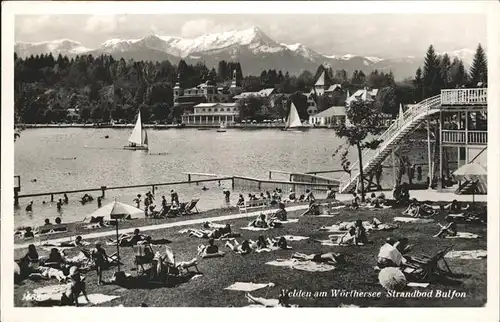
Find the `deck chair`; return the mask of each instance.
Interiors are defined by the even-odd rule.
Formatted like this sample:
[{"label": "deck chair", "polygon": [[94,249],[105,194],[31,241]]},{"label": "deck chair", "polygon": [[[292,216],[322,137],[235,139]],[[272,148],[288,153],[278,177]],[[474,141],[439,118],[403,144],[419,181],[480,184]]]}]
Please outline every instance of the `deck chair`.
[{"label": "deck chair", "polygon": [[[109,266],[114,266],[119,264],[123,266],[124,266],[124,264],[120,262],[120,258],[119,258],[117,253],[116,252],[108,256],[108,262]],[[80,251],[86,256],[89,261],[93,263],[92,253],[91,250],[84,248],[80,248]]]},{"label": "deck chair", "polygon": [[182,214],[185,215],[198,214],[199,212],[199,211],[196,206],[198,202],[201,199],[192,199],[191,201],[186,204]]},{"label": "deck chair", "polygon": [[[451,249],[453,247],[449,246],[450,247],[446,247],[432,256],[425,255],[415,256],[411,256],[407,258],[407,262],[403,271],[408,274],[413,278],[422,281],[428,280],[432,279],[435,275],[441,275],[445,273],[453,274],[449,266],[444,257]],[[443,262],[446,270],[441,267],[439,263]]]},{"label": "deck chair", "polygon": [[134,264],[136,265],[137,273],[137,275],[142,274],[146,271],[144,267],[145,264],[149,264],[153,265],[154,253],[154,252],[151,245],[145,244],[143,245],[134,245],[133,248],[135,255]]},{"label": "deck chair", "polygon": [[186,204],[185,201],[184,203],[180,203],[178,207],[174,208],[171,207],[168,212],[166,217],[170,217],[168,218],[174,217],[181,216],[184,212]]},{"label": "deck chair", "polygon": [[165,205],[167,206],[163,207],[162,208],[158,214],[152,216],[155,218],[165,218],[169,212],[171,208],[171,205]]}]

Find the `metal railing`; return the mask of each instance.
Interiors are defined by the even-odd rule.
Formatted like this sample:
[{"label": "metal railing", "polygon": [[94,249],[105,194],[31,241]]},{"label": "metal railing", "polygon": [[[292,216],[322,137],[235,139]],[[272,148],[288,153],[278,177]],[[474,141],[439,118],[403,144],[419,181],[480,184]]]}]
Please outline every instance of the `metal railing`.
[{"label": "metal railing", "polygon": [[[363,168],[366,168],[375,157],[382,152],[393,142],[394,138],[405,129],[409,127],[416,120],[428,115],[429,111],[439,106],[441,99],[441,95],[436,95],[421,102],[413,106],[403,113],[402,119],[399,119],[392,124],[383,134],[378,137],[382,142],[378,148],[373,150],[371,149],[366,149],[362,154],[362,158],[365,162]],[[359,174],[359,159],[350,166],[351,173],[350,175],[346,173],[340,179],[340,191],[343,192],[356,180]]]},{"label": "metal railing", "polygon": [[465,88],[463,89],[453,89],[441,90],[441,105],[487,105],[487,88]]},{"label": "metal railing", "polygon": [[442,130],[442,139],[443,143],[454,144],[487,144],[487,131],[476,131],[454,130]]}]

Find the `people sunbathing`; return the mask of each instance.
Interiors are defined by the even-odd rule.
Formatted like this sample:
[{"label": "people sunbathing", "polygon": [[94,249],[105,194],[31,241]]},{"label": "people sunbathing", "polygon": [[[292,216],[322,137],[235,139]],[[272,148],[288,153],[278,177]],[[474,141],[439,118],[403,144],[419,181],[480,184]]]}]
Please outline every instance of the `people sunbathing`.
[{"label": "people sunbathing", "polygon": [[439,238],[449,236],[456,236],[457,234],[457,224],[453,221],[451,221],[451,222],[444,226],[438,223],[438,224],[440,227],[440,231],[435,235],[432,237],[437,237]]},{"label": "people sunbathing", "polygon": [[64,260],[63,256],[57,248],[52,248],[49,255],[47,260],[45,261],[44,266],[59,269],[63,269],[64,264]]},{"label": "people sunbathing", "polygon": [[310,215],[311,215],[315,216],[320,215],[320,211],[319,204],[318,206],[315,202],[315,200],[311,200],[309,204],[309,208],[303,213],[302,212],[301,216]]},{"label": "people sunbathing", "polygon": [[291,187],[288,195],[288,201],[292,202],[296,201],[296,195],[292,188]]},{"label": "people sunbathing", "polygon": [[241,195],[240,193],[239,198],[236,205],[239,206],[244,206],[245,202],[245,200],[242,194]]},{"label": "people sunbathing", "polygon": [[403,210],[403,215],[407,215],[407,216],[419,218],[420,217],[428,217],[433,216],[437,214],[437,210],[433,209],[430,205],[423,203],[418,202],[417,199],[413,198],[408,207],[404,212]]},{"label": "people sunbathing", "polygon": [[306,189],[306,192],[304,201],[315,201],[316,199],[313,193],[314,192],[308,189]]},{"label": "people sunbathing", "polygon": [[326,195],[326,199],[331,200],[336,200],[336,196],[335,191],[334,192],[330,186],[329,185]]},{"label": "people sunbathing", "polygon": [[287,212],[285,208],[285,204],[282,202],[280,202],[278,211],[270,215],[270,218],[275,219],[281,221],[287,221]]},{"label": "people sunbathing", "polygon": [[360,199],[356,192],[354,192],[353,195],[353,199],[351,201],[350,205],[348,205],[349,208],[354,209],[359,209],[360,203]]},{"label": "people sunbathing", "polygon": [[333,242],[335,242],[339,245],[350,245],[355,244],[356,232],[355,226],[351,226],[344,234],[339,236],[337,235],[329,235],[329,239]]},{"label": "people sunbathing", "polygon": [[242,255],[244,255],[249,254],[252,250],[250,243],[248,240],[244,240],[240,245],[237,241],[238,240],[234,240],[234,242],[232,245],[230,241],[226,242],[225,246],[229,248],[233,251]]},{"label": "people sunbathing", "polygon": [[30,244],[28,247],[28,250],[26,254],[19,260],[20,274],[22,277],[27,276],[35,269],[39,266],[39,261],[40,259],[38,253],[34,244]]},{"label": "people sunbathing", "polygon": [[406,182],[402,184],[397,186],[396,187],[393,193],[393,196],[396,202],[397,203],[401,205],[406,205],[410,201],[410,197],[408,185]]},{"label": "people sunbathing", "polygon": [[357,219],[354,226],[355,228],[355,239],[354,244],[357,245],[360,243],[365,244],[365,245],[369,243],[367,236],[366,230],[361,219]]},{"label": "people sunbathing", "polygon": [[140,230],[139,229],[135,229],[133,233],[133,235],[127,234],[123,234],[119,237],[117,241],[110,239],[109,240],[109,244],[114,244],[118,243],[119,246],[124,247],[138,245],[136,244],[140,241],[145,241],[148,236],[146,235],[140,234]]},{"label": "people sunbathing", "polygon": [[411,245],[408,244],[408,238],[402,238],[397,241],[390,237],[386,239],[386,243],[381,247],[377,258],[377,264],[378,268],[382,269],[388,267],[398,267],[407,262],[403,255],[411,250]]},{"label": "people sunbathing", "polygon": [[57,243],[56,244],[52,243],[44,243],[43,246],[62,247],[62,248],[67,247],[73,247],[86,246],[91,245],[87,242],[83,241],[82,237],[81,236],[77,236],[74,241],[69,241]]},{"label": "people sunbathing", "polygon": [[288,249],[288,246],[287,241],[285,237],[280,237],[279,239],[275,238],[267,238],[267,242],[270,247],[282,249]]},{"label": "people sunbathing", "polygon": [[261,305],[265,307],[292,307],[289,303],[289,296],[285,293],[287,292],[283,292],[279,297],[278,299],[267,299],[253,296],[248,293],[245,295],[249,302],[249,303],[254,304]]},{"label": "people sunbathing", "polygon": [[345,264],[345,256],[342,254],[338,253],[328,252],[329,253],[308,254],[298,253],[294,253],[292,256],[293,259],[296,259],[306,261],[310,261],[318,263],[322,263],[332,265],[341,264]]}]

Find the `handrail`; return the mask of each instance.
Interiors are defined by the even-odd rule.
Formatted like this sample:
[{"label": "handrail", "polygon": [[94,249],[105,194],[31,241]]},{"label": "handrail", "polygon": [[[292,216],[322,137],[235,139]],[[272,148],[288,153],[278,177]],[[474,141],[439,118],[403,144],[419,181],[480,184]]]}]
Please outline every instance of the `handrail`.
[{"label": "handrail", "polygon": [[[366,167],[374,157],[384,149],[391,143],[395,133],[409,125],[424,112],[428,112],[430,108],[440,104],[440,95],[436,95],[425,100],[413,106],[403,113],[403,122],[396,121],[383,133],[377,138],[382,141],[381,145],[375,150],[367,149],[362,153],[362,158],[368,162],[362,167]],[[341,192],[348,184],[349,186],[358,175],[357,171],[353,176],[352,172],[357,170],[359,162],[359,159],[350,166],[351,173],[350,175],[346,173],[340,178],[341,186]],[[368,154],[373,154],[368,158]]]}]

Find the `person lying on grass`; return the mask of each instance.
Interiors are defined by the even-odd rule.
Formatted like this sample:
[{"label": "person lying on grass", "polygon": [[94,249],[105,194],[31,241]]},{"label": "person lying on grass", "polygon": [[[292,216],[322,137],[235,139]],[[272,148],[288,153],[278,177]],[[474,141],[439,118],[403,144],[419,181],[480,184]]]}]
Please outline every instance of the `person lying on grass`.
[{"label": "person lying on grass", "polygon": [[348,230],[347,232],[340,236],[336,235],[329,235],[329,239],[333,242],[335,242],[339,245],[351,245],[355,244],[356,240],[356,230],[354,226],[351,226]]},{"label": "person lying on grass", "polygon": [[241,255],[245,255],[250,253],[252,249],[248,240],[244,240],[240,245],[236,240],[234,240],[234,244],[231,244],[230,241],[226,242],[225,246],[229,248],[235,252],[241,254]]},{"label": "person lying on grass", "polygon": [[62,294],[61,301],[61,306],[70,305],[75,305],[77,308],[79,305],[78,298],[82,293],[88,304],[92,304],[87,295],[86,290],[86,284],[84,281],[84,277],[81,276],[80,273],[76,267],[71,267],[70,272],[71,284],[67,291]]},{"label": "person lying on grass", "polygon": [[292,307],[289,303],[289,297],[284,291],[279,297],[278,299],[267,299],[259,297],[252,296],[250,293],[246,293],[245,295],[249,302],[248,303],[261,305],[265,307]]},{"label": "person lying on grass", "polygon": [[280,226],[280,223],[275,222],[272,218],[268,218],[267,219],[266,214],[260,214],[256,219],[249,223],[249,227],[250,226],[258,228],[275,228]]},{"label": "person lying on grass", "polygon": [[45,243],[41,246],[64,247],[73,247],[86,246],[90,245],[90,243],[83,241],[82,236],[77,236],[74,241],[70,241],[62,242],[56,244],[52,243]]},{"label": "person lying on grass", "polygon": [[440,227],[440,231],[435,235],[432,237],[437,237],[439,238],[449,236],[456,236],[457,234],[457,224],[453,221],[451,221],[451,222],[444,226],[438,223],[438,224]]},{"label": "person lying on grass", "polygon": [[420,217],[429,217],[434,215],[437,214],[437,211],[433,209],[430,205],[423,203],[418,202],[417,199],[413,198],[410,204],[407,209],[403,211],[403,215],[407,215],[407,216],[419,218]]},{"label": "person lying on grass", "polygon": [[402,238],[397,241],[390,237],[386,239],[386,242],[380,249],[377,260],[377,264],[378,268],[382,269],[388,267],[398,267],[407,262],[403,255],[410,251],[412,246],[408,244],[408,238]]},{"label": "person lying on grass", "polygon": [[141,234],[140,235],[140,230],[136,228],[133,233],[133,235],[127,234],[123,234],[118,238],[118,242],[111,239],[108,241],[112,244],[116,244],[117,242],[119,246],[124,247],[138,245],[136,244],[140,241],[144,241],[149,236]]},{"label": "person lying on grass", "polygon": [[140,241],[136,244],[140,245],[142,244],[159,245],[168,244],[172,242],[166,238],[154,239],[150,236],[146,236],[145,239],[145,240]]},{"label": "person lying on grass", "polygon": [[351,201],[350,205],[348,205],[349,208],[354,209],[359,209],[360,205],[360,199],[356,192],[354,192],[353,195],[353,199]]},{"label": "person lying on grass", "polygon": [[295,253],[292,255],[292,259],[296,259],[306,261],[310,261],[318,263],[322,263],[332,265],[341,264],[345,264],[345,257],[343,254],[337,253],[329,252],[327,253],[307,254],[299,253]]},{"label": "person lying on grass", "polygon": [[358,243],[367,244],[371,242],[369,241],[368,240],[366,230],[361,219],[357,219],[354,226],[355,228],[355,242],[354,240],[355,245],[358,245]]},{"label": "person lying on grass", "polygon": [[267,241],[268,245],[269,245],[274,248],[284,249],[288,249],[288,246],[287,241],[285,237],[280,237],[279,239],[275,238],[269,238],[268,236]]},{"label": "person lying on grass", "polygon": [[223,225],[215,224],[206,222],[202,227],[219,227],[211,230],[206,229],[202,229],[190,228],[186,230],[190,236],[194,237],[207,239],[211,238],[215,239],[230,238],[239,237],[240,235],[239,233],[235,233],[231,232],[231,227],[229,224]]},{"label": "person lying on grass", "polygon": [[320,215],[320,213],[319,204],[318,206],[315,202],[315,200],[311,200],[309,204],[309,208],[303,213],[302,212],[301,216],[310,215],[316,216]]}]

